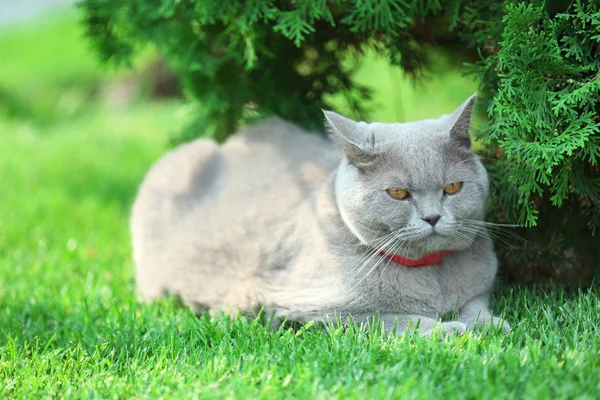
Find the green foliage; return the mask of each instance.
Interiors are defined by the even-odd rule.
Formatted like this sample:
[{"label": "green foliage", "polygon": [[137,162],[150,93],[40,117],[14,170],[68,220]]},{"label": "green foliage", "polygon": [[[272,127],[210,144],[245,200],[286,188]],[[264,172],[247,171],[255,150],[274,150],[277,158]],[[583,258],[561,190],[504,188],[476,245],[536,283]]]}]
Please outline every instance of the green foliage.
[{"label": "green foliage", "polygon": [[591,2],[577,1],[568,11],[549,18],[543,7],[523,4],[508,5],[504,20],[505,26],[498,53],[486,60],[497,72],[499,80],[497,92],[489,107],[490,122],[483,131],[487,140],[497,142],[510,161],[509,180],[517,186],[522,196],[521,221],[527,225],[535,225],[538,210],[535,204],[545,193],[553,205],[561,207],[570,196],[578,200],[573,204],[582,208],[578,211],[589,216],[589,227],[595,230],[600,227],[600,170],[597,165],[600,160],[600,8]]},{"label": "green foliage", "polygon": [[481,21],[479,12],[467,12],[468,17],[458,24],[459,37],[470,38],[469,44],[480,52],[481,60],[474,68],[480,81],[489,122],[478,130],[479,137],[487,143],[488,169],[492,176],[493,217],[503,221],[517,221],[526,227],[538,225],[538,229],[521,233],[530,241],[500,251],[508,263],[516,266],[514,275],[540,280],[550,279],[554,272],[571,279],[581,279],[600,267],[597,257],[597,239],[592,236],[600,226],[600,3],[576,0],[571,3],[567,1],[527,2],[506,2],[504,11],[479,28],[473,29]]},{"label": "green foliage", "polygon": [[292,1],[259,0],[245,1],[216,1],[190,0],[181,1],[151,0],[122,2],[118,0],[85,0],[82,4],[86,11],[85,20],[89,35],[105,57],[125,62],[133,51],[148,43],[157,47],[181,75],[189,97],[199,101],[204,117],[201,123],[212,122],[216,139],[223,140],[237,128],[239,121],[250,121],[258,115],[274,113],[309,128],[322,127],[321,108],[331,108],[330,95],[342,95],[355,115],[366,118],[363,102],[371,94],[366,86],[354,83],[351,78],[356,69],[356,58],[367,49],[375,48],[379,52],[388,54],[392,62],[414,73],[425,58],[424,47],[407,32],[414,19],[422,20],[430,12],[440,10],[437,2],[395,0],[346,2],[326,0]]},{"label": "green foliage", "polygon": [[[563,259],[574,253],[571,263],[582,263],[592,249],[577,236],[587,237],[600,227],[600,105],[600,3],[582,0],[503,0],[430,0],[254,0],[250,1],[158,0],[82,0],[89,36],[106,58],[125,60],[147,44],[155,45],[181,76],[189,97],[196,101],[203,115],[186,135],[195,136],[212,126],[212,135],[222,141],[241,124],[272,112],[311,129],[321,126],[321,108],[333,108],[332,95],[343,97],[354,117],[367,118],[365,105],[371,94],[368,86],[352,80],[358,61],[367,50],[379,54],[416,78],[427,63],[427,49],[430,44],[447,47],[469,61],[480,86],[481,99],[490,121],[478,129],[492,175],[499,173],[492,192],[495,210],[492,217],[530,227],[538,224],[548,231],[547,240],[555,234],[578,233],[557,246],[549,257]],[[586,265],[600,266],[588,256]]]}]

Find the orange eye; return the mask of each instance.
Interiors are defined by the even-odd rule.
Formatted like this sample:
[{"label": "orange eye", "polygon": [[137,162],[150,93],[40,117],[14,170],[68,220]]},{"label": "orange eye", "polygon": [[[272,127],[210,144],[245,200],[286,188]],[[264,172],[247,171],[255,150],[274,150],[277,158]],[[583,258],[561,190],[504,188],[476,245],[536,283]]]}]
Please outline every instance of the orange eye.
[{"label": "orange eye", "polygon": [[403,200],[409,197],[409,192],[403,189],[399,188],[389,188],[388,190],[387,188],[387,192],[393,199]]},{"label": "orange eye", "polygon": [[444,193],[450,195],[452,195],[458,193],[462,187],[463,182],[455,182],[448,185],[444,188]]}]

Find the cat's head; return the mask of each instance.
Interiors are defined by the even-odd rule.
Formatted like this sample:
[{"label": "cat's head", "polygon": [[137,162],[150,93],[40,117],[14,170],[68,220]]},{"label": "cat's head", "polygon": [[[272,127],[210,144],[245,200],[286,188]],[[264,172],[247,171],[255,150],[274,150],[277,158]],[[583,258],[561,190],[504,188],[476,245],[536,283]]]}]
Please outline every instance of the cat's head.
[{"label": "cat's head", "polygon": [[[356,122],[332,112],[325,111],[327,128],[331,139],[344,153],[335,182],[336,200],[344,222],[363,244],[384,248],[389,252],[412,258],[418,258],[426,254],[443,250],[463,250],[471,245],[480,224],[472,221],[481,221],[484,215],[484,205],[488,191],[488,181],[487,174],[478,157],[472,152],[469,132],[471,114],[476,97],[474,94],[453,113],[434,120],[392,124]],[[379,240],[394,231],[397,240],[386,243]]]}]

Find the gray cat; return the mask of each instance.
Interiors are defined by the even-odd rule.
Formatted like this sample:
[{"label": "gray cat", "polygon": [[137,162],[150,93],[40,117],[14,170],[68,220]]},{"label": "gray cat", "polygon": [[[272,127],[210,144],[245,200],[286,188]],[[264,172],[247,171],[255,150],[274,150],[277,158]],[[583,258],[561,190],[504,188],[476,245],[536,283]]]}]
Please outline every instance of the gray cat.
[{"label": "gray cat", "polygon": [[[332,144],[322,137],[274,117],[238,133],[221,146],[202,138],[169,152],[153,166],[141,186],[134,205],[131,223],[138,289],[142,300],[151,301],[167,294],[176,295],[198,313],[207,310],[255,312],[261,307],[280,318],[298,321],[323,321],[334,317],[363,323],[376,314],[387,331],[401,332],[414,325],[420,334],[429,335],[434,330],[463,333],[467,328],[492,322],[508,331],[508,323],[491,316],[488,303],[498,264],[483,219],[488,186],[487,174],[478,157],[473,153],[468,132],[475,96],[471,97],[452,114],[433,120],[392,124],[356,122],[332,112],[324,112]],[[441,322],[438,317],[457,310],[458,321]]]}]

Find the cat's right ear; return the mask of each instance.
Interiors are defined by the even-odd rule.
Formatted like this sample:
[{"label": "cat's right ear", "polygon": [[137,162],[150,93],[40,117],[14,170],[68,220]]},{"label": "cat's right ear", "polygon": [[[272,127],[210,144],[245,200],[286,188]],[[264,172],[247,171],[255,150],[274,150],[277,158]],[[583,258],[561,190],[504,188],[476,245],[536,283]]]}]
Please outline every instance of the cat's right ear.
[{"label": "cat's right ear", "polygon": [[325,118],[325,126],[330,138],[337,147],[343,150],[350,163],[360,169],[365,168],[372,164],[375,158],[374,147],[374,138],[367,124],[363,122],[357,122],[331,111],[323,111]]}]

